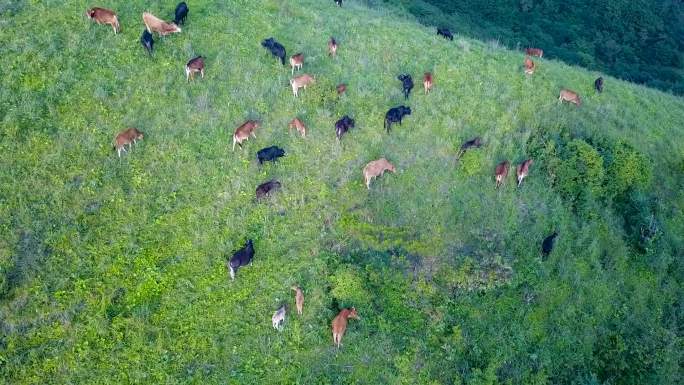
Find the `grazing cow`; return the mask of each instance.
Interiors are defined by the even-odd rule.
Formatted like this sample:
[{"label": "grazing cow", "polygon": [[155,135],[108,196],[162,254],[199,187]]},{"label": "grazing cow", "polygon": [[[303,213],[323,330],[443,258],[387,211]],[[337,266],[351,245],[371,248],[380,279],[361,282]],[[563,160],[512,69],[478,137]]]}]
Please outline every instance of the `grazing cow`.
[{"label": "grazing cow", "polygon": [[189,61],[186,65],[185,70],[188,83],[190,79],[194,79],[194,73],[199,72],[202,78],[204,77],[204,58],[201,56],[197,56]]},{"label": "grazing cow", "polygon": [[145,11],[142,16],[144,23],[146,27],[149,32],[157,32],[160,36],[164,36],[173,33],[177,33],[181,32],[181,28],[173,23],[168,23]]},{"label": "grazing cow", "polygon": [[259,185],[256,189],[256,198],[261,199],[269,195],[273,191],[277,190],[281,187],[281,183],[274,179],[273,179]]},{"label": "grazing cow", "polygon": [[560,92],[559,97],[559,103],[561,103],[565,101],[572,103],[579,107],[581,104],[580,96],[575,92],[570,90],[564,89],[563,88]]},{"label": "grazing cow", "polygon": [[355,127],[355,121],[351,118],[349,116],[345,115],[339,120],[335,123],[336,136],[338,140],[341,140],[342,136],[350,129]]},{"label": "grazing cow", "polygon": [[97,7],[86,10],[86,16],[99,24],[106,24],[111,25],[113,29],[115,34],[120,31],[120,27],[119,22],[117,16],[115,12],[108,9]]},{"label": "grazing cow", "polygon": [[175,10],[175,16],[174,23],[177,25],[182,25],[185,23],[189,10],[187,4],[183,1],[178,4]]},{"label": "grazing cow", "polygon": [[300,288],[296,286],[292,286],[291,289],[295,291],[295,301],[298,314],[301,315],[303,314],[304,296],[302,291],[301,288]]},{"label": "grazing cow", "polygon": [[285,156],[285,151],[277,146],[272,146],[259,150],[257,153],[257,157],[259,164],[263,164],[263,162],[267,161],[271,161],[275,162],[279,158]]},{"label": "grazing cow", "polygon": [[347,91],[347,85],[343,83],[340,84],[336,86],[336,90],[339,96],[340,95]]},{"label": "grazing cow", "polygon": [[543,259],[546,259],[554,248],[555,238],[559,235],[557,234],[559,233],[555,232],[554,233],[548,236],[543,240],[542,245],[542,253]]},{"label": "grazing cow", "polygon": [[272,55],[281,59],[282,65],[286,65],[285,64],[286,51],[283,45],[282,45],[276,41],[271,37],[262,41],[261,45],[270,51]]},{"label": "grazing cow", "polygon": [[246,266],[250,264],[255,254],[255,251],[253,246],[253,242],[250,238],[245,246],[235,252],[231,258],[228,263],[228,267],[230,272],[231,279],[234,279],[238,268],[242,266]]},{"label": "grazing cow", "polygon": [[334,0],[335,3],[340,7],[342,7],[343,0]]},{"label": "grazing cow", "polygon": [[119,157],[121,156],[121,152],[125,152],[126,150],[125,146],[129,144],[129,148],[139,140],[143,140],[144,134],[135,128],[128,128],[118,134],[115,138],[115,143],[114,147],[116,150]]},{"label": "grazing cow", "polygon": [[142,45],[151,57],[153,51],[153,47],[154,43],[153,36],[147,29],[145,29],[142,35],[140,40]]},{"label": "grazing cow", "polygon": [[600,94],[603,90],[603,87],[604,81],[602,77],[600,77],[596,79],[594,83],[595,88]]},{"label": "grazing cow", "polygon": [[233,152],[236,142],[242,149],[242,142],[248,139],[250,135],[255,138],[256,138],[254,131],[259,127],[260,123],[254,120],[248,120],[236,129],[233,138]]},{"label": "grazing cow", "polygon": [[332,324],[333,343],[339,348],[340,347],[342,338],[346,330],[349,318],[353,318],[359,320],[361,320],[355,308],[355,307],[342,309],[338,315],[333,319]]},{"label": "grazing cow", "polygon": [[364,168],[363,171],[366,186],[370,190],[370,183],[373,178],[383,175],[385,171],[396,172],[396,167],[384,158],[382,158],[377,160],[369,162]]},{"label": "grazing cow", "polygon": [[287,306],[288,305],[284,304],[277,310],[274,313],[272,317],[272,322],[273,328],[279,331],[281,331],[283,322],[284,322],[287,310]]},{"label": "grazing cow", "polygon": [[391,109],[387,111],[385,118],[384,125],[388,134],[391,130],[391,125],[398,122],[401,125],[403,117],[407,115],[411,115],[411,111],[410,107],[404,106],[398,106]]},{"label": "grazing cow", "polygon": [[299,88],[304,88],[305,90],[307,86],[315,83],[315,78],[307,74],[303,74],[294,78],[290,80],[290,82],[294,96],[297,97]]},{"label": "grazing cow", "polygon": [[453,41],[453,36],[451,31],[447,28],[438,28],[437,30],[437,34],[443,36],[443,37],[452,41]]},{"label": "grazing cow", "polygon": [[334,37],[331,37],[328,43],[328,50],[329,56],[336,57],[336,53],[338,46],[338,45]]},{"label": "grazing cow", "polygon": [[482,142],[480,137],[476,137],[463,143],[460,148],[458,153],[457,158],[460,158],[468,149],[475,148],[479,148],[482,146]]},{"label": "grazing cow", "polygon": [[430,92],[433,85],[433,77],[431,73],[429,72],[425,72],[423,82],[425,94],[427,94]]},{"label": "grazing cow", "polygon": [[396,78],[402,82],[403,92],[406,99],[408,99],[410,93],[414,85],[411,76],[408,74],[401,74]]},{"label": "grazing cow", "polygon": [[524,61],[524,70],[525,74],[529,74],[530,75],[534,73],[535,69],[535,63],[528,57],[526,57]]},{"label": "grazing cow", "polygon": [[294,73],[295,69],[300,70],[301,70],[304,62],[304,56],[302,53],[298,53],[290,57],[290,64],[292,68],[292,76]]},{"label": "grazing cow", "polygon": [[516,171],[518,183],[518,187],[522,183],[523,179],[528,176],[529,173],[529,169],[533,163],[533,159],[527,159],[520,164],[516,167]]},{"label": "grazing cow", "polygon": [[535,56],[541,58],[543,57],[543,50],[538,48],[526,48],[525,50],[525,54],[531,56]]},{"label": "grazing cow", "polygon": [[289,124],[288,126],[288,130],[293,129],[293,128],[297,130],[303,138],[304,137],[306,136],[306,127],[302,121],[298,118],[294,118]]},{"label": "grazing cow", "polygon": [[507,176],[509,171],[510,165],[508,161],[503,161],[496,166],[495,171],[496,188],[497,188],[504,183],[505,179]]}]

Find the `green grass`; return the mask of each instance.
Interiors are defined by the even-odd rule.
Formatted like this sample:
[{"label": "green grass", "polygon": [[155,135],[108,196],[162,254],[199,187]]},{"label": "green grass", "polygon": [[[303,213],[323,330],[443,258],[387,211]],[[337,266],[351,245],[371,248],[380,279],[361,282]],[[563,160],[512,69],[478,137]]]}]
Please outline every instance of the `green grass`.
[{"label": "green grass", "polygon": [[[682,254],[684,227],[684,103],[682,99],[607,77],[603,95],[592,92],[594,73],[543,59],[533,77],[522,75],[522,55],[460,36],[450,43],[412,20],[385,10],[369,10],[353,0],[340,9],[331,1],[192,1],[184,32],[156,41],[154,58],[147,57],[139,43],[143,9],[169,20],[175,3],[116,1],[101,5],[117,10],[123,33],[89,22],[83,15],[90,2],[24,1],[0,4],[0,273],[0,382],[11,384],[180,383],[215,384],[491,384],[495,383],[674,384],[682,380]],[[304,72],[316,75],[317,83],[294,98],[288,85],[290,67],[283,67],[258,44],[270,35],[286,46],[288,54],[305,52]],[[385,111],[404,102],[397,73],[412,73],[417,86],[408,102],[414,113],[388,135],[381,128]],[[494,189],[493,166],[504,158],[516,164],[533,154],[536,161],[522,187],[515,190],[513,175],[499,191]],[[645,182],[626,171],[620,190],[611,183],[619,140],[635,150],[626,160],[653,173]],[[269,318],[282,302],[294,303],[291,284],[302,286],[306,299],[304,316],[288,315],[281,334],[272,329]],[[337,306],[357,306],[362,321],[351,320],[340,351],[334,349],[329,328]],[[231,282],[223,262],[249,238],[255,239],[256,259]],[[112,148],[114,135],[130,125],[145,132],[145,139],[119,160]],[[366,163],[383,156],[398,166],[365,189],[361,170]],[[232,153],[232,131],[247,118],[263,121],[254,138]],[[186,84],[183,66],[198,53],[206,57],[206,78]],[[597,188],[585,190],[582,172],[572,182],[558,179],[586,166],[601,168]],[[281,181],[283,189],[261,204],[254,200],[255,186],[273,177]],[[275,164],[257,165],[256,150],[272,145],[282,146],[288,154]],[[582,94],[584,106],[557,105],[558,90],[565,86]],[[347,113],[358,123],[338,144],[333,122]],[[549,260],[540,260],[540,241],[555,229],[561,234]],[[456,160],[458,145],[479,134],[487,145]],[[288,131],[287,123],[297,115],[308,125],[307,139]],[[435,73],[435,91],[425,97],[419,83],[424,71]],[[332,34],[340,43],[337,60],[326,57],[326,41]],[[645,242],[634,241],[650,218],[655,229]],[[583,139],[591,150],[575,155],[572,139]],[[337,97],[333,86],[348,83],[347,95]]]}]

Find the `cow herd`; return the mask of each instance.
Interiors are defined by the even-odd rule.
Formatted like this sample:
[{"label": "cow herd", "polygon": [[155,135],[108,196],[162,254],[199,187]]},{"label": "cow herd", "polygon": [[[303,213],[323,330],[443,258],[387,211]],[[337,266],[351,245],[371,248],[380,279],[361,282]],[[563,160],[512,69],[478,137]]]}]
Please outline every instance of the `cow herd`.
[{"label": "cow herd", "polygon": [[[142,17],[145,28],[140,39],[142,46],[149,55],[153,55],[154,45],[154,32],[161,36],[181,32],[180,26],[185,24],[189,11],[188,6],[184,1],[177,5],[173,22],[167,22],[147,12],[142,13]],[[295,99],[301,90],[316,83],[315,77],[308,74],[294,75],[296,71],[301,71],[304,65],[305,57],[301,52],[288,57],[292,76],[290,83]],[[243,247],[236,251],[226,263],[232,280],[240,267],[250,265],[255,255],[254,242],[250,239]],[[396,167],[384,157],[370,162],[363,169],[364,183],[369,190],[372,180],[383,175],[385,171],[396,172]],[[349,318],[360,319],[354,307],[342,310],[332,321],[333,343],[339,347]],[[135,128],[128,128],[115,137],[114,147],[119,157],[138,141],[143,139],[144,134]],[[111,25],[116,35],[121,29],[116,13],[105,8],[95,7],[86,11],[86,16],[99,24]],[[233,137],[233,152],[236,144],[241,148],[250,136],[256,138],[255,131],[261,126],[258,120],[247,120],[235,130]],[[412,111],[409,106],[402,105],[389,109],[385,115],[384,127],[389,135],[393,124],[401,124],[405,117],[411,115]],[[193,80],[197,73],[204,78],[205,58],[201,55],[189,60],[185,67],[186,81]],[[271,36],[260,43],[266,49],[284,65],[286,64],[286,48]],[[257,151],[257,159],[260,165],[268,161],[274,162],[279,158],[285,156],[285,150],[277,146],[270,146]],[[526,48],[523,65],[524,73],[528,75],[534,74],[536,65],[531,57],[543,58],[543,50],[536,48]],[[335,133],[338,142],[350,130],[355,127],[355,120],[346,114],[334,123]],[[509,161],[505,160],[496,165],[494,170],[495,188],[500,187],[506,181],[511,165]],[[259,185],[256,189],[256,199],[261,200],[281,188],[281,183],[274,179]],[[404,97],[407,101],[414,86],[411,75],[404,72],[396,77],[401,83]],[[517,184],[519,187],[529,172],[534,160],[528,159],[516,166]],[[481,137],[476,137],[463,143],[458,150],[456,158],[462,157],[467,150],[480,148],[483,144]],[[581,107],[580,96],[574,91],[562,89],[559,95],[559,102],[569,102]],[[287,311],[287,306],[283,304],[274,314],[272,318],[273,328],[281,330]],[[542,256],[546,257],[551,251],[558,233],[556,232],[542,240]],[[288,125],[288,129],[296,129],[302,138],[306,136],[306,127],[303,121],[296,117]],[[301,288],[293,286],[297,311],[301,315],[303,311],[304,296]],[[327,48],[329,57],[336,58],[338,51],[338,41],[333,36],[328,40]],[[433,74],[427,71],[423,76],[424,94],[429,94],[433,86]],[[449,40],[453,40],[453,35],[448,28],[437,28],[437,34]],[[599,77],[593,85],[598,92],[603,92],[603,78]],[[346,91],[346,84],[339,84],[336,89],[340,94]],[[342,0],[334,0],[338,6],[342,7]]]}]

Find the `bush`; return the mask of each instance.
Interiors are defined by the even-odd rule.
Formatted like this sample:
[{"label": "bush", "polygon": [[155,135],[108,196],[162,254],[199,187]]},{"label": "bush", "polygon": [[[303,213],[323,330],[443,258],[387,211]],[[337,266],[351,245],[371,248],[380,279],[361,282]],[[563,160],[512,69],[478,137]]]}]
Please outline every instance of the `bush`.
[{"label": "bush", "polygon": [[561,194],[567,199],[576,204],[580,204],[589,199],[600,199],[605,195],[604,180],[606,172],[604,168],[604,161],[602,157],[596,149],[582,139],[575,139],[570,142],[563,151],[562,156],[562,161],[558,164],[556,187]]}]

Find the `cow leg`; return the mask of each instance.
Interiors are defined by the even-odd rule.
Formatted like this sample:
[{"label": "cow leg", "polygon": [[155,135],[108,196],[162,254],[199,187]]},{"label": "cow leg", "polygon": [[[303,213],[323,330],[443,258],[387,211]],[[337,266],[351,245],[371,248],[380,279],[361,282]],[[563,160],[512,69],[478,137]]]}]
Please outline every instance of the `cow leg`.
[{"label": "cow leg", "polygon": [[235,276],[235,272],[232,266],[230,266],[230,272],[231,280],[234,280]]},{"label": "cow leg", "polygon": [[201,76],[203,79],[204,77],[204,69],[202,69],[200,70]]}]

